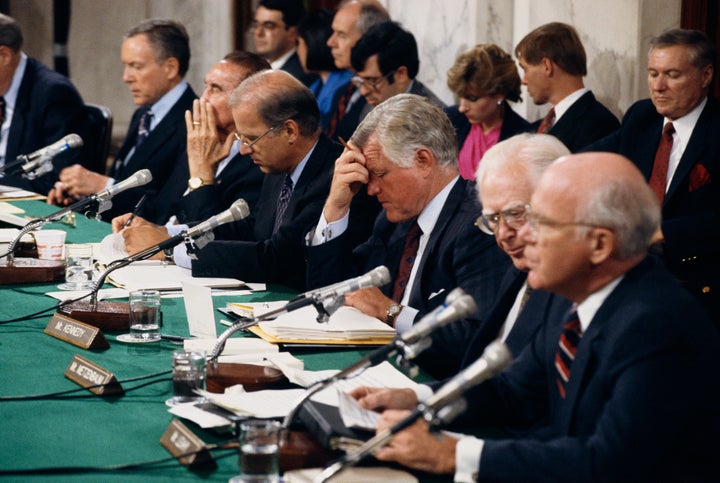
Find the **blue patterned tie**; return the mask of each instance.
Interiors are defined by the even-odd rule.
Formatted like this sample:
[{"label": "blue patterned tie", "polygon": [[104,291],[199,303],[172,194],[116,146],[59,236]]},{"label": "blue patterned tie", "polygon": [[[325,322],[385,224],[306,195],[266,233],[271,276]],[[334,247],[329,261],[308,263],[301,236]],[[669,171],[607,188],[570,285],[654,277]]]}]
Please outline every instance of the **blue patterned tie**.
[{"label": "blue patterned tie", "polygon": [[276,216],[274,225],[273,234],[278,231],[292,195],[293,187],[293,183],[290,175],[286,175],[283,185],[279,194],[276,211]]},{"label": "blue patterned tie", "polygon": [[148,108],[141,117],[139,125],[138,132],[136,139],[136,149],[140,147],[140,146],[148,136],[150,131],[150,121],[153,115],[152,111]]}]

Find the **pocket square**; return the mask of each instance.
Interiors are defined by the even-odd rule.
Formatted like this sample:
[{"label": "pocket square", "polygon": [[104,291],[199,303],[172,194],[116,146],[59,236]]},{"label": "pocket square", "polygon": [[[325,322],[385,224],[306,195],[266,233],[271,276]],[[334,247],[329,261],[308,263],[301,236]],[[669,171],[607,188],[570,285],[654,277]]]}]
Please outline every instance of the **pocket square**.
[{"label": "pocket square", "polygon": [[695,165],[690,174],[689,185],[689,192],[694,191],[710,183],[711,182],[711,178],[710,174],[706,168],[702,164],[698,163],[699,164]]}]

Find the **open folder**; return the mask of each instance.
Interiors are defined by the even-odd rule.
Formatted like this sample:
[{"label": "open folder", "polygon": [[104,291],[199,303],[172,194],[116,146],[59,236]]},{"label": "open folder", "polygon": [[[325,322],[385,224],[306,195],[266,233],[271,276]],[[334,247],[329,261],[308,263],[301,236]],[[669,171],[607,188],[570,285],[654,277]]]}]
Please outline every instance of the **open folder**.
[{"label": "open folder", "polygon": [[275,319],[263,322],[249,330],[258,336],[269,342],[284,344],[359,345],[384,345],[392,341],[396,333],[395,329],[375,318],[364,314],[353,307],[343,306],[330,316],[328,323],[317,323],[317,311],[312,305],[279,316]]},{"label": "open folder", "polygon": [[113,271],[108,275],[108,282],[131,291],[133,290],[150,289],[166,291],[173,290],[182,290],[182,281],[190,281],[194,284],[215,288],[235,288],[244,286],[244,282],[236,279],[226,278],[215,278],[193,277],[190,269],[181,268],[175,265],[153,260],[143,260]]}]

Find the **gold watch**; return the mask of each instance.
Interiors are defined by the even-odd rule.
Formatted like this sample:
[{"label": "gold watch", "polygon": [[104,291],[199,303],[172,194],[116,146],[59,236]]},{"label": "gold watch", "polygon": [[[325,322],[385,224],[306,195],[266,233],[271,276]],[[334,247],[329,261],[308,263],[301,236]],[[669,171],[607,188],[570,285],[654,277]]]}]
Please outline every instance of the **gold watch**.
[{"label": "gold watch", "polygon": [[199,177],[193,177],[188,180],[188,185],[189,189],[194,190],[207,185],[211,185],[213,184],[213,180],[208,181],[203,179]]},{"label": "gold watch", "polygon": [[402,305],[394,303],[389,305],[386,311],[386,318],[385,322],[389,325],[394,327],[395,320],[402,309]]}]

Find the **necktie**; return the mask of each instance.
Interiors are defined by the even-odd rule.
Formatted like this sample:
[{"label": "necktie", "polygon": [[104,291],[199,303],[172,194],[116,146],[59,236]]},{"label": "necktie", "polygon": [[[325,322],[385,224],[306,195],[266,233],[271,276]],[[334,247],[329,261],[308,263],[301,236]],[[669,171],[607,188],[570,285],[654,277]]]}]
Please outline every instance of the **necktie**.
[{"label": "necktie", "polygon": [[354,84],[350,83],[345,93],[340,97],[337,108],[334,113],[330,121],[328,129],[326,131],[326,135],[331,138],[333,138],[338,124],[343,118],[345,114],[349,101],[353,94],[356,88]]},{"label": "necktie", "polygon": [[543,119],[538,128],[536,133],[547,133],[552,126],[555,118],[555,113],[554,108],[551,108],[547,115]]},{"label": "necktie", "polygon": [[520,308],[518,313],[522,312],[522,311],[531,295],[532,295],[533,291],[532,287],[526,282],[525,285],[525,291],[522,297],[520,304]]},{"label": "necktie", "polygon": [[399,302],[402,298],[409,279],[418,250],[420,236],[422,235],[422,231],[416,221],[414,220],[407,233],[403,251],[394,284],[392,298],[395,302]]},{"label": "necktie", "polygon": [[556,381],[560,395],[563,399],[566,397],[566,386],[568,382],[572,363],[574,360],[577,346],[582,336],[582,331],[578,317],[577,312],[573,310],[564,326],[564,329],[559,340],[559,346],[555,358],[555,365],[557,372],[557,377]]},{"label": "necktie", "polygon": [[664,128],[658,148],[656,152],[652,173],[649,182],[650,187],[652,188],[661,205],[664,199],[667,182],[668,165],[673,143],[673,134],[675,130],[672,123],[667,123]]},{"label": "necktie", "polygon": [[5,102],[4,97],[0,97],[0,127],[3,124],[5,115]]},{"label": "necktie", "polygon": [[280,226],[291,197],[293,188],[293,183],[290,175],[286,175],[286,176],[279,194],[276,211],[276,217],[275,219],[273,233],[277,232]]},{"label": "necktie", "polygon": [[137,134],[136,141],[136,149],[140,147],[140,146],[149,135],[150,121],[153,114],[151,110],[147,109],[142,115],[140,121]]}]

